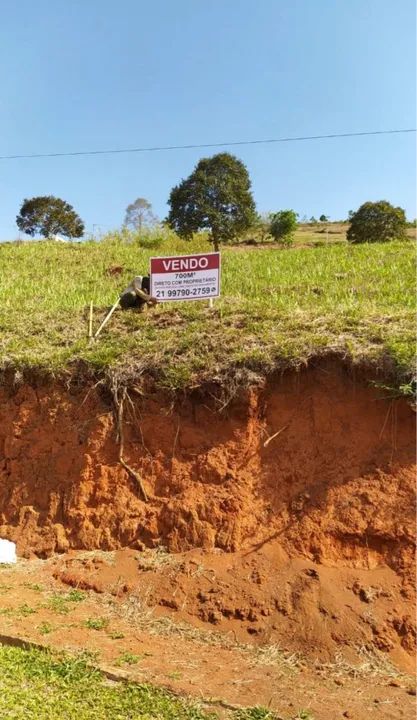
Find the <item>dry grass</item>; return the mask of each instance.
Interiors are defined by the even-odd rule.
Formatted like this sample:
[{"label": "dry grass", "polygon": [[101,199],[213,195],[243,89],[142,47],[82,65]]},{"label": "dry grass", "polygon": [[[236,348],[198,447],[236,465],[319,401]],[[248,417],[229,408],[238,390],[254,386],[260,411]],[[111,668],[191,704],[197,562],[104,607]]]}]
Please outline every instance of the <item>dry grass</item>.
[{"label": "dry grass", "polygon": [[159,571],[167,568],[174,569],[180,565],[181,561],[173,553],[169,553],[167,549],[162,546],[159,546],[154,549],[146,549],[137,555],[138,567],[140,570],[149,571]]},{"label": "dry grass", "polygon": [[387,656],[379,652],[375,648],[371,650],[364,647],[358,647],[356,650],[358,659],[356,663],[346,660],[341,653],[336,656],[334,662],[323,664],[321,663],[316,665],[317,670],[322,674],[333,677],[347,677],[360,678],[373,677],[396,678],[408,678],[404,674],[399,671],[390,661]]},{"label": "dry grass", "polygon": [[300,654],[287,652],[277,645],[267,645],[259,647],[239,642],[233,633],[222,633],[200,629],[185,622],[176,622],[167,616],[159,617],[155,616],[155,608],[149,605],[149,594],[142,598],[131,594],[123,603],[116,603],[111,596],[103,596],[100,600],[106,608],[109,616],[115,616],[127,621],[133,630],[145,632],[150,635],[166,637],[177,637],[204,646],[237,650],[245,654],[249,658],[251,665],[273,666],[278,667],[285,673],[297,671],[306,664]]}]

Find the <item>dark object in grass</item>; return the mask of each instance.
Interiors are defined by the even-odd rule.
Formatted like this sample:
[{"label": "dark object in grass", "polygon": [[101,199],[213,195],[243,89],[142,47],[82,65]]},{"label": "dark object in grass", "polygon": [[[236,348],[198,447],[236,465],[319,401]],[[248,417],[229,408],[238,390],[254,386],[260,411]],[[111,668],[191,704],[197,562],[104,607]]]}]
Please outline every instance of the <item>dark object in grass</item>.
[{"label": "dark object in grass", "polygon": [[107,275],[112,276],[117,276],[122,274],[123,272],[123,266],[119,265],[114,265],[107,268],[106,273]]},{"label": "dark object in grass", "polygon": [[150,294],[150,276],[136,276],[131,283],[123,292],[120,297],[120,307],[124,310],[131,309],[135,309],[140,312],[144,310],[145,305],[152,306],[157,305],[157,299],[152,297]]}]

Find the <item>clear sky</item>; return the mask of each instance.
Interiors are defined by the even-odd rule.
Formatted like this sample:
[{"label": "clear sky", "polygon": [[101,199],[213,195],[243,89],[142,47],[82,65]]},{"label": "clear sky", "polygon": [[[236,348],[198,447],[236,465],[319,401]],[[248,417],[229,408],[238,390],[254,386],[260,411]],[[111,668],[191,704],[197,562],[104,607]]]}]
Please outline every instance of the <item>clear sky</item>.
[{"label": "clear sky", "polygon": [[[415,127],[415,0],[152,0],[20,0],[16,2],[0,1],[0,155],[230,141],[261,138]],[[396,135],[242,147],[231,150],[248,165],[258,210],[268,212],[290,207],[307,216],[328,214],[334,219],[344,218],[366,200],[386,199],[405,208],[409,217],[415,217],[415,135]],[[160,218],[165,216],[170,188],[190,173],[199,158],[217,151],[190,150],[111,156],[0,161],[0,240],[17,238],[15,218],[23,198],[54,193],[71,203],[85,221],[87,232],[97,225],[104,231],[121,225],[127,204],[139,196],[147,198]]]}]

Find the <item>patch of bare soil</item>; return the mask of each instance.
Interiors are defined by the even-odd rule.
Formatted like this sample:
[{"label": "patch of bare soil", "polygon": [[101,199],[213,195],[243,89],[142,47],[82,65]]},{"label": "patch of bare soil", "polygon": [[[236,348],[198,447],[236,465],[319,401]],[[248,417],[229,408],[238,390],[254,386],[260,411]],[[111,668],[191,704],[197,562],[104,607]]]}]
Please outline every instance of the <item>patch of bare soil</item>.
[{"label": "patch of bare soil", "polygon": [[[155,635],[159,656],[147,664],[164,663],[163,642],[171,648],[172,658],[185,663],[182,653],[193,653],[193,661],[214,679],[210,668],[221,666],[223,692],[234,702],[237,693],[229,687],[240,677],[240,693],[250,668],[237,647],[210,645],[203,654],[194,634],[213,632],[235,644],[248,646],[253,653],[273,647],[311,662],[359,664],[364,656],[381,658],[408,672],[414,664],[415,415],[404,400],[387,400],[334,361],[315,368],[274,378],[263,386],[240,392],[221,414],[208,387],[170,405],[160,393],[130,388],[124,406],[124,461],[142,478],[149,501],[145,503],[134,477],[120,464],[114,410],[97,387],[68,389],[58,384],[0,391],[0,536],[16,541],[20,557],[51,557],[43,564],[33,561],[46,574],[48,587],[85,590],[91,603],[136,630],[129,642],[149,647],[149,632],[168,632]],[[245,696],[254,704],[267,703],[272,681],[263,669]],[[54,642],[82,647],[88,635],[82,623],[54,633]],[[356,717],[370,717],[372,686],[355,677],[363,708]],[[97,632],[95,646],[103,653],[117,641]],[[318,691],[317,669],[297,669],[298,673],[310,673],[308,682]],[[0,621],[16,631],[12,612],[1,614]],[[232,682],[227,653],[238,653]],[[402,705],[388,699],[383,712],[400,711]],[[344,693],[329,680],[325,693]],[[21,603],[30,602],[23,589],[14,598]],[[184,625],[188,629],[171,636],[167,629]],[[379,717],[404,717],[400,714],[381,714],[382,704],[377,701]],[[83,602],[73,611],[82,614],[87,605]],[[38,612],[48,620],[50,610],[39,608]],[[31,625],[23,613],[18,623]],[[296,693],[289,680],[285,691]],[[82,550],[112,552],[81,554]],[[394,694],[401,688],[387,685]]]},{"label": "patch of bare soil", "polygon": [[[193,551],[178,555],[168,555],[160,551],[72,552],[63,563],[60,557],[30,561],[20,560],[15,568],[0,568],[0,642],[14,643],[23,641],[67,651],[89,653],[92,662],[103,668],[110,676],[157,684],[198,699],[223,717],[232,708],[260,705],[276,711],[281,719],[294,718],[300,710],[309,711],[315,720],[331,720],[349,718],[356,720],[411,718],[414,713],[415,692],[412,678],[394,666],[387,654],[376,650],[368,627],[371,615],[378,624],[388,611],[385,598],[377,594],[370,600],[371,589],[367,582],[393,581],[393,573],[347,572],[343,584],[334,588],[335,574],[320,568],[320,579],[314,577],[317,570],[310,561],[287,562],[277,546],[248,560],[243,555],[209,554]],[[315,590],[311,599],[306,591],[304,600],[311,612],[289,610],[287,617],[273,606],[270,615],[262,613],[269,607],[266,588],[260,604],[262,584],[253,572],[255,558],[258,573],[280,567],[283,575],[266,582],[285,587],[293,598],[304,578],[310,578],[321,587],[320,611]],[[335,643],[335,656],[319,660],[308,640],[312,631],[315,638],[327,637],[326,625],[336,627],[342,641]],[[225,619],[221,610],[239,587],[243,593],[232,602],[240,617]],[[247,631],[260,625],[256,613],[266,622],[277,626],[267,638]],[[199,609],[209,605],[222,620],[214,625],[202,618]],[[337,603],[333,618],[322,612],[331,613],[330,600]],[[297,641],[304,631],[307,637],[300,648]],[[343,643],[342,634],[350,629],[353,633]],[[404,661],[405,653],[397,653],[396,658]],[[317,630],[320,614],[323,631]],[[286,645],[274,642],[282,636]],[[244,619],[245,612],[253,618]]]},{"label": "patch of bare soil", "polygon": [[220,631],[240,642],[258,645],[276,644],[290,652],[300,653],[304,656],[331,660],[342,650],[345,657],[355,660],[359,648],[383,652],[399,666],[412,671],[414,666],[415,628],[409,600],[400,577],[390,568],[382,566],[373,569],[332,567],[300,558],[290,559],[278,541],[274,540],[260,548],[231,554],[220,551],[210,554],[199,550],[174,555],[156,551],[137,552],[132,550],[118,551],[110,561],[102,557],[82,558],[69,556],[56,561],[54,577],[74,588],[92,590],[98,593],[108,593],[116,598],[126,598],[144,608],[151,608],[154,619],[165,615],[176,624],[186,622],[199,629]]}]

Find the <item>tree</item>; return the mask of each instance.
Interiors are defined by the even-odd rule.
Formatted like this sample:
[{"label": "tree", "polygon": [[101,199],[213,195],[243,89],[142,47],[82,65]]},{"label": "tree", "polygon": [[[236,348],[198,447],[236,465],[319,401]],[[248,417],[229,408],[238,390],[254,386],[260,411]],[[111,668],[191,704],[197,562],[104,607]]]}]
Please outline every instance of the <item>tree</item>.
[{"label": "tree", "polygon": [[152,211],[152,204],[144,198],[139,197],[132,203],[127,206],[125,216],[124,225],[130,227],[134,230],[138,230],[140,233],[144,226],[148,226],[155,223],[156,219]]},{"label": "tree", "polygon": [[350,219],[351,224],[347,232],[347,240],[351,243],[375,242],[379,241],[383,242],[396,239],[402,239],[405,237],[406,225],[405,211],[401,208],[392,206],[388,201],[380,201],[376,202],[365,202],[357,211],[353,213]]},{"label": "tree", "polygon": [[262,243],[266,241],[270,233],[270,213],[265,212],[261,213],[255,212],[253,220],[248,230],[241,235],[240,239],[249,244],[253,244]]},{"label": "tree", "polygon": [[325,223],[323,222],[328,222],[329,219],[327,215],[322,214],[319,219],[319,221]]},{"label": "tree", "polygon": [[17,225],[20,231],[32,236],[39,234],[46,238],[58,233],[67,237],[76,238],[81,237],[84,232],[84,224],[71,205],[62,199],[51,196],[38,196],[23,201],[19,214],[16,218]]},{"label": "tree", "polygon": [[181,236],[188,239],[197,231],[208,230],[215,250],[218,251],[220,242],[227,242],[251,226],[255,218],[255,204],[252,196],[250,180],[247,169],[241,161],[229,153],[221,153],[208,158],[201,159],[189,177],[172,189],[169,199],[170,210],[167,220],[169,225]]},{"label": "tree", "polygon": [[290,245],[293,239],[293,235],[297,227],[297,214],[292,210],[284,210],[276,213],[271,216],[270,233],[275,240],[285,245]]}]

